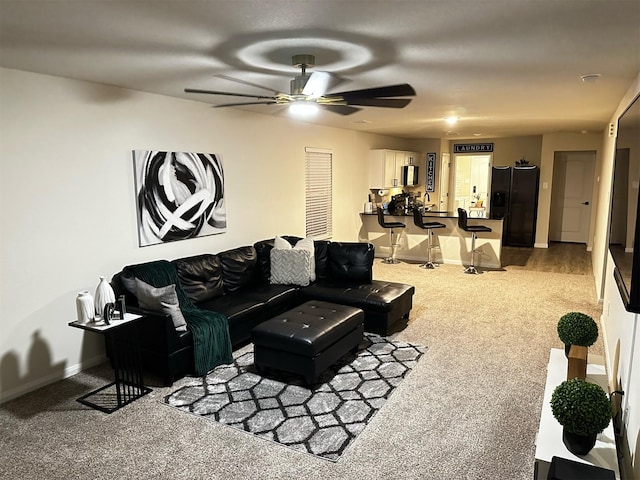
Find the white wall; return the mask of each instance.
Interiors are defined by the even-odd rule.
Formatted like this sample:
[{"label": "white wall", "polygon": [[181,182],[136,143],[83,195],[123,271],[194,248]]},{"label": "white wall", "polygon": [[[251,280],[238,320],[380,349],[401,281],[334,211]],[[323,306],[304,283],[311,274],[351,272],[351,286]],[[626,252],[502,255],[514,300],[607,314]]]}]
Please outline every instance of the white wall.
[{"label": "white wall", "polygon": [[[622,403],[625,434],[622,449],[625,456],[621,462],[621,468],[627,472],[627,479],[634,477],[640,480],[640,316],[626,311],[623,304],[613,276],[613,261],[608,251],[607,238],[612,175],[614,168],[615,146],[615,137],[610,137],[606,131],[603,138],[600,175],[601,181],[599,186],[596,221],[592,258],[596,283],[599,279],[598,268],[605,268],[605,273],[601,278],[604,291],[601,324],[603,333],[607,368],[612,388],[621,390],[625,392]],[[615,124],[618,118],[640,92],[640,75],[638,75],[621,101],[610,122]]]},{"label": "white wall", "polygon": [[[62,78],[0,68],[0,402],[76,372],[103,359],[102,338],[67,326],[75,317],[75,295],[82,289],[94,290],[100,274],[109,278],[127,264],[162,258],[171,259],[204,252],[217,252],[280,234],[304,235],[304,150],[305,146],[332,148],[334,153],[334,239],[356,242],[360,225],[359,215],[368,193],[368,149],[377,148],[411,149],[411,141],[318,126],[232,109],[214,109],[206,104]],[[132,153],[134,149],[210,152],[220,155],[224,166],[228,228],[225,234],[142,248],[138,247],[134,198]]]}]

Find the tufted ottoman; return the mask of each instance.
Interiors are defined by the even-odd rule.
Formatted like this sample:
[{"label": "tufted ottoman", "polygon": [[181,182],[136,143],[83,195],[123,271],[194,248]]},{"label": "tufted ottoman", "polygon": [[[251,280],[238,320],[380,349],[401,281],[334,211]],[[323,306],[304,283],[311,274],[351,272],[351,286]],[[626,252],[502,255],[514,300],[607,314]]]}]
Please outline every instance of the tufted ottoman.
[{"label": "tufted ottoman", "polygon": [[355,351],[363,339],[364,325],[364,312],[359,308],[312,300],[258,325],[252,331],[252,339],[254,346],[254,363],[259,372],[268,368],[272,368],[303,376],[308,385],[314,384],[323,372],[351,350]]}]

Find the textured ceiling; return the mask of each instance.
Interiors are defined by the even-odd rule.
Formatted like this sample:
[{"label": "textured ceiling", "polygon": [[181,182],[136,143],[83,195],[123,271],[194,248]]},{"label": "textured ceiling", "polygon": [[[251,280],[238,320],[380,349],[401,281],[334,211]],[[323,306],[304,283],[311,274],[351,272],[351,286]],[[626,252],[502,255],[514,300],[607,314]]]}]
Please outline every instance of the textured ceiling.
[{"label": "textured ceiling", "polygon": [[[409,106],[400,110],[368,107],[348,117],[324,111],[312,121],[319,124],[412,138],[482,138],[562,132],[603,131],[621,98],[640,70],[640,0],[171,0],[0,0],[0,64],[4,67],[62,76],[210,103],[227,103],[229,98],[183,93],[185,87],[265,94],[259,90],[213,76],[224,74],[286,92],[297,70],[290,65],[292,55],[303,53],[316,55],[316,69],[336,73],[345,79],[338,90],[358,89],[407,82],[418,92]],[[288,115],[283,106],[242,107],[265,114]],[[598,73],[602,76],[594,83],[581,82],[581,75]],[[448,126],[443,119],[451,115],[461,118],[456,126]]]}]

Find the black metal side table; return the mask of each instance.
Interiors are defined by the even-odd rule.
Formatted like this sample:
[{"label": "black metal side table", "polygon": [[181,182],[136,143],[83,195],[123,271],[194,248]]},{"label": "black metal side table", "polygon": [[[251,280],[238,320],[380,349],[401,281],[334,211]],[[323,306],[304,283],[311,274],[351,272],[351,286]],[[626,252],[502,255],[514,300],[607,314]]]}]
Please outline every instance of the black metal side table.
[{"label": "black metal side table", "polygon": [[[126,312],[124,319],[114,319],[108,325],[101,321],[85,324],[76,321],[68,323],[70,326],[105,335],[105,344],[109,350],[111,362],[114,372],[114,381],[78,398],[78,402],[106,413],[111,413],[119,409],[152,391],[152,389],[144,386],[140,357],[140,353],[135,322],[144,317]],[[121,328],[125,326],[130,328]]]}]

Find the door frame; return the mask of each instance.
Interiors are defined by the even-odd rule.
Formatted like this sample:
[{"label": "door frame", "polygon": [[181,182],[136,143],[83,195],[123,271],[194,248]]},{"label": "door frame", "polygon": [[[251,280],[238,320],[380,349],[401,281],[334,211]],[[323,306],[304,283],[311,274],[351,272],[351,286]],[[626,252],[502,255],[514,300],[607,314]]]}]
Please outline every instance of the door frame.
[{"label": "door frame", "polygon": [[[595,177],[596,173],[595,168],[596,168],[597,152],[594,150],[556,150],[553,155],[553,160],[552,181],[550,199],[550,207],[548,225],[548,241],[559,241],[551,239],[553,223],[562,212],[557,208],[552,208],[558,206],[554,200],[559,193],[559,178],[557,178],[557,162],[562,161],[561,156],[565,155],[576,154],[585,155],[590,153],[590,159],[592,171],[591,184],[586,186],[590,196],[589,200],[590,204],[590,211],[587,220],[588,226],[585,244],[589,252],[592,248],[593,215],[595,211],[594,204],[595,195],[594,190],[596,183]],[[561,186],[564,190],[564,185]]]}]

